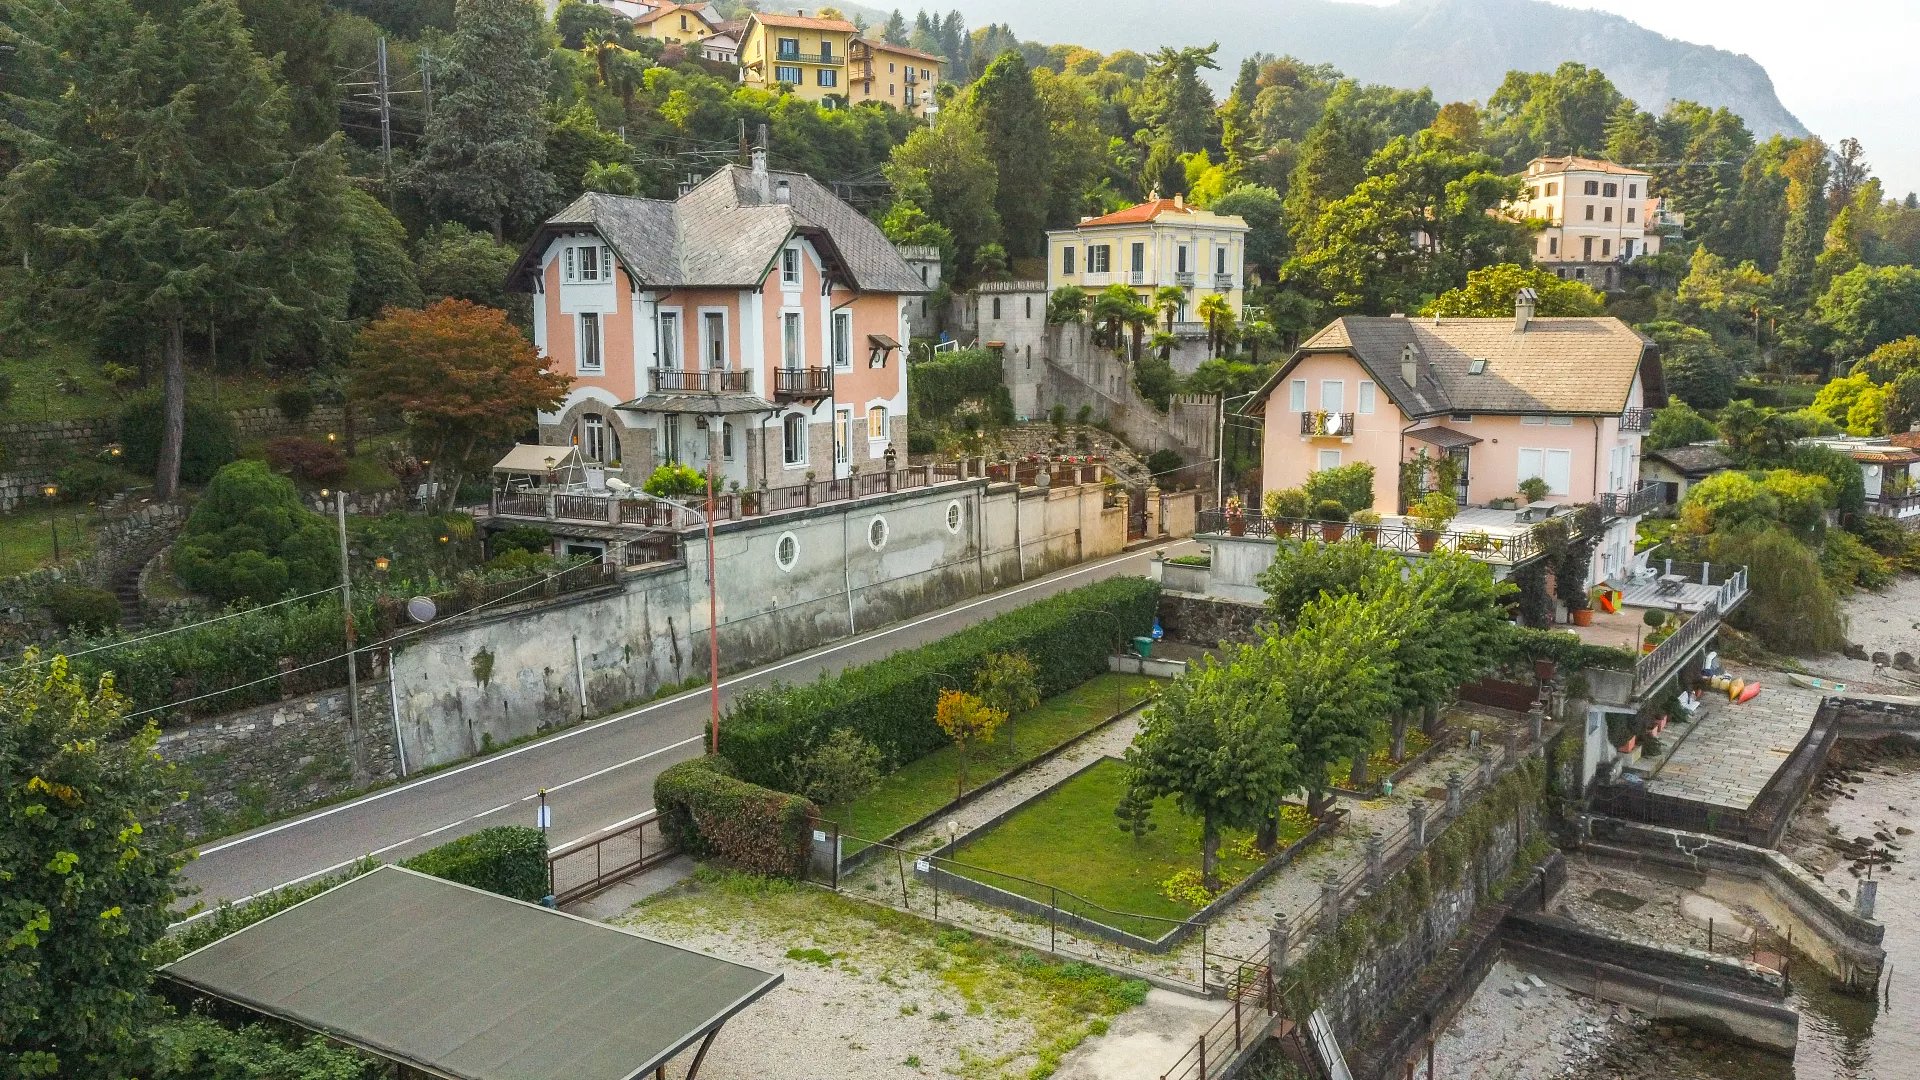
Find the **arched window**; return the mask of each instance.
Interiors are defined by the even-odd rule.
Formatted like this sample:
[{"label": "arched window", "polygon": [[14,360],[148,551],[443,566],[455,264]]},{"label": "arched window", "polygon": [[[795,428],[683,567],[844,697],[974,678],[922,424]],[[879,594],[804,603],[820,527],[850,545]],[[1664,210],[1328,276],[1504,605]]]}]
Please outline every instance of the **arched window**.
[{"label": "arched window", "polygon": [[868,411],[868,438],[874,440],[884,440],[889,438],[888,417],[888,410],[883,406],[873,406]]},{"label": "arched window", "polygon": [[806,417],[799,413],[790,413],[783,419],[783,435],[784,463],[790,466],[805,465],[808,459],[808,435]]},{"label": "arched window", "polygon": [[618,435],[601,413],[587,413],[582,416],[579,431],[579,443],[582,455],[587,462],[595,464],[605,464],[619,461],[621,456]]}]

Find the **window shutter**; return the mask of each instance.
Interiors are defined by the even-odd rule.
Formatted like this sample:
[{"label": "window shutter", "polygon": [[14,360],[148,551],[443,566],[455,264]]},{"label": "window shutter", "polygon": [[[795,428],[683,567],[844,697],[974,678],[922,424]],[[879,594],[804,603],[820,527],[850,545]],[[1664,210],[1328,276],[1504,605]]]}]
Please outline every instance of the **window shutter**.
[{"label": "window shutter", "polygon": [[602,280],[611,283],[615,280],[614,265],[611,248],[603,246],[600,250],[600,259]]},{"label": "window shutter", "polygon": [[1521,481],[1536,477],[1546,480],[1542,451],[1535,449],[1521,449],[1518,453],[1518,474]]}]

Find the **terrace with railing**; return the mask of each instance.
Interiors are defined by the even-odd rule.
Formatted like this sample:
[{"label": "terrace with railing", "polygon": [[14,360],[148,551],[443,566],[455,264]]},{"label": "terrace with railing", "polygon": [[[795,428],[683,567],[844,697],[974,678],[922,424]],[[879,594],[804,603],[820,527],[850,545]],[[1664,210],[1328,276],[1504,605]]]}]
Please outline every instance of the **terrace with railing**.
[{"label": "terrace with railing", "polygon": [[1632,492],[1611,492],[1600,495],[1596,501],[1604,517],[1610,519],[1645,515],[1663,506],[1664,498],[1660,485],[1649,483]]},{"label": "terrace with railing", "polygon": [[775,370],[775,402],[781,402],[818,400],[832,396],[834,385],[833,369],[826,367],[810,367],[806,368],[779,368]]},{"label": "terrace with railing", "polygon": [[649,372],[650,391],[657,393],[694,393],[723,394],[752,392],[751,374],[747,371],[729,370],[696,370],[654,369]]},{"label": "terrace with railing", "polygon": [[1481,508],[1464,509],[1447,529],[1433,530],[1421,527],[1410,517],[1386,517],[1377,525],[1294,518],[1268,518],[1259,512],[1246,512],[1236,518],[1222,510],[1201,511],[1197,524],[1197,535],[1229,536],[1292,541],[1364,539],[1383,549],[1406,555],[1428,554],[1440,550],[1460,551],[1484,562],[1515,567],[1547,554],[1545,544],[1534,524],[1521,523],[1514,512]]}]

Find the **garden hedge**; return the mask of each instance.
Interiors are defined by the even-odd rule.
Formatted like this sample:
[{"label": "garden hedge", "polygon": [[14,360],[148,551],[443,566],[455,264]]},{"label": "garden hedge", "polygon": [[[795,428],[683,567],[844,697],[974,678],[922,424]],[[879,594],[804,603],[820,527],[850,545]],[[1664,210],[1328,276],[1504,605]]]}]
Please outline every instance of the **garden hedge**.
[{"label": "garden hedge", "polygon": [[818,815],[817,809],[805,799],[737,779],[725,759],[705,757],[671,766],[655,778],[654,799],[664,835],[682,851],[697,858],[719,858],[742,870],[773,876],[798,877],[804,875],[811,844],[811,825]]},{"label": "garden hedge", "polygon": [[720,725],[720,746],[742,780],[777,789],[784,785],[792,759],[816,747],[833,729],[846,727],[878,748],[891,766],[914,760],[950,743],[933,718],[938,692],[944,687],[968,687],[988,653],[1024,652],[1038,668],[1042,698],[1065,692],[1106,671],[1115,643],[1151,632],[1160,592],[1157,584],[1144,578],[1125,577],[1099,582],[1016,609],[926,645],[801,686],[778,685],[737,695]]},{"label": "garden hedge", "polygon": [[522,826],[499,826],[486,829],[431,849],[400,864],[405,868],[525,901],[538,902],[550,893],[546,839],[539,829]]}]

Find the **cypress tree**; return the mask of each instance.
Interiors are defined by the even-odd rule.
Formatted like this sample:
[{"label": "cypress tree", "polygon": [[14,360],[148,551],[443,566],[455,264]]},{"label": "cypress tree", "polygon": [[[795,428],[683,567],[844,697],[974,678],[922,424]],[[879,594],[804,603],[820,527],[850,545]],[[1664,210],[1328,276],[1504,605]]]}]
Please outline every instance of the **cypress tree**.
[{"label": "cypress tree", "polygon": [[994,203],[1007,249],[1015,256],[1038,254],[1043,243],[1048,197],[1049,142],[1047,121],[1027,64],[1019,52],[1010,50],[994,61],[971,90],[969,101],[985,140],[987,151],[999,180]]}]

